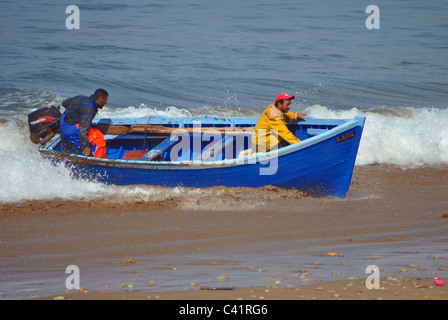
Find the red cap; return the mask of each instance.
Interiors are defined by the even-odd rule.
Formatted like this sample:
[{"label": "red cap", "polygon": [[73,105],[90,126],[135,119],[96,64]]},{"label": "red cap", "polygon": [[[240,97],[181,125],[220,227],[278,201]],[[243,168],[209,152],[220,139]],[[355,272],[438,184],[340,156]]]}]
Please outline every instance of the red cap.
[{"label": "red cap", "polygon": [[286,94],[287,93],[281,93],[279,94],[278,94],[275,101],[274,101],[275,103],[281,100],[290,100],[295,99],[295,96]]}]

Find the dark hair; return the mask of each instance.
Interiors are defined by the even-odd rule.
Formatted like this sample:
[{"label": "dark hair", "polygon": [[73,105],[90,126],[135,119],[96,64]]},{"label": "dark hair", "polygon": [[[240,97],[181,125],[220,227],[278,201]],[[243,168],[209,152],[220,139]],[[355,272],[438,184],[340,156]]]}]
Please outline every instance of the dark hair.
[{"label": "dark hair", "polygon": [[283,98],[282,100],[280,100],[276,102],[275,101],[275,106],[277,106],[277,108],[279,104],[283,104],[284,100]]},{"label": "dark hair", "polygon": [[107,98],[109,95],[107,91],[103,89],[97,89],[94,94],[94,96],[96,100],[100,98]]}]

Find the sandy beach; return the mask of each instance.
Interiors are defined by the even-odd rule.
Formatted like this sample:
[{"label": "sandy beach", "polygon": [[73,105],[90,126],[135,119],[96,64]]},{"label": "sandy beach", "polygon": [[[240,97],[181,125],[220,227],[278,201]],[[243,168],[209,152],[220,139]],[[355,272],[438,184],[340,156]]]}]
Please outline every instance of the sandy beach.
[{"label": "sandy beach", "polygon": [[288,301],[293,300],[444,300],[448,299],[448,290],[446,286],[441,287],[434,284],[434,278],[419,278],[389,277],[381,282],[381,286],[377,289],[366,289],[366,279],[330,281],[291,288],[280,288],[276,286],[264,287],[230,288],[221,290],[203,289],[193,289],[180,291],[160,292],[134,292],[123,290],[112,292],[105,292],[106,290],[91,292],[81,289],[77,292],[42,298],[38,300],[165,300],[233,300],[242,301],[263,300],[267,301],[278,300]]},{"label": "sandy beach", "polygon": [[[228,188],[215,187],[208,190],[184,190],[180,193],[161,189],[167,196],[156,200],[115,197],[96,199],[34,201],[0,205],[0,299],[92,299],[168,300],[173,299],[202,300],[293,300],[324,299],[351,300],[448,299],[447,287],[434,285],[435,276],[444,282],[448,277],[447,231],[448,215],[447,167],[428,167],[404,170],[394,166],[356,166],[349,195],[346,199],[312,198],[295,191],[268,187],[260,189]],[[66,268],[69,264],[79,266],[81,290],[66,289]],[[366,273],[366,268],[373,265],[379,268],[380,289],[367,289],[365,282],[370,273]]]}]

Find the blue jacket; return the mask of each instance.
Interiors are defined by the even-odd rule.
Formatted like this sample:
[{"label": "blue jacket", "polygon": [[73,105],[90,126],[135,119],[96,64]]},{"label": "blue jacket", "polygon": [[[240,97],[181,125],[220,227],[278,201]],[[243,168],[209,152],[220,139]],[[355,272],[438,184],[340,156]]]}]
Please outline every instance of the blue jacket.
[{"label": "blue jacket", "polygon": [[93,95],[89,97],[83,96],[78,96],[64,100],[62,104],[66,109],[65,122],[70,125],[79,124],[79,141],[81,149],[86,149],[84,148],[90,147],[90,143],[88,139],[88,134],[92,121],[96,115],[98,111],[98,107],[95,99]]}]

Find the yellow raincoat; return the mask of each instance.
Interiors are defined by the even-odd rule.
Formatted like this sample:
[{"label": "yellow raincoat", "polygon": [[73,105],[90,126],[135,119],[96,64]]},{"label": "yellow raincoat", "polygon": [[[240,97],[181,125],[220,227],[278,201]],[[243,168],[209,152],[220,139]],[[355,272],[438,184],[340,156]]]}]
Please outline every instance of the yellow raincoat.
[{"label": "yellow raincoat", "polygon": [[297,113],[293,112],[284,113],[273,104],[266,108],[258,120],[254,128],[252,135],[252,152],[267,152],[278,145],[283,140],[291,144],[299,142],[301,141],[293,135],[291,131],[287,128],[286,123],[297,120]]}]

